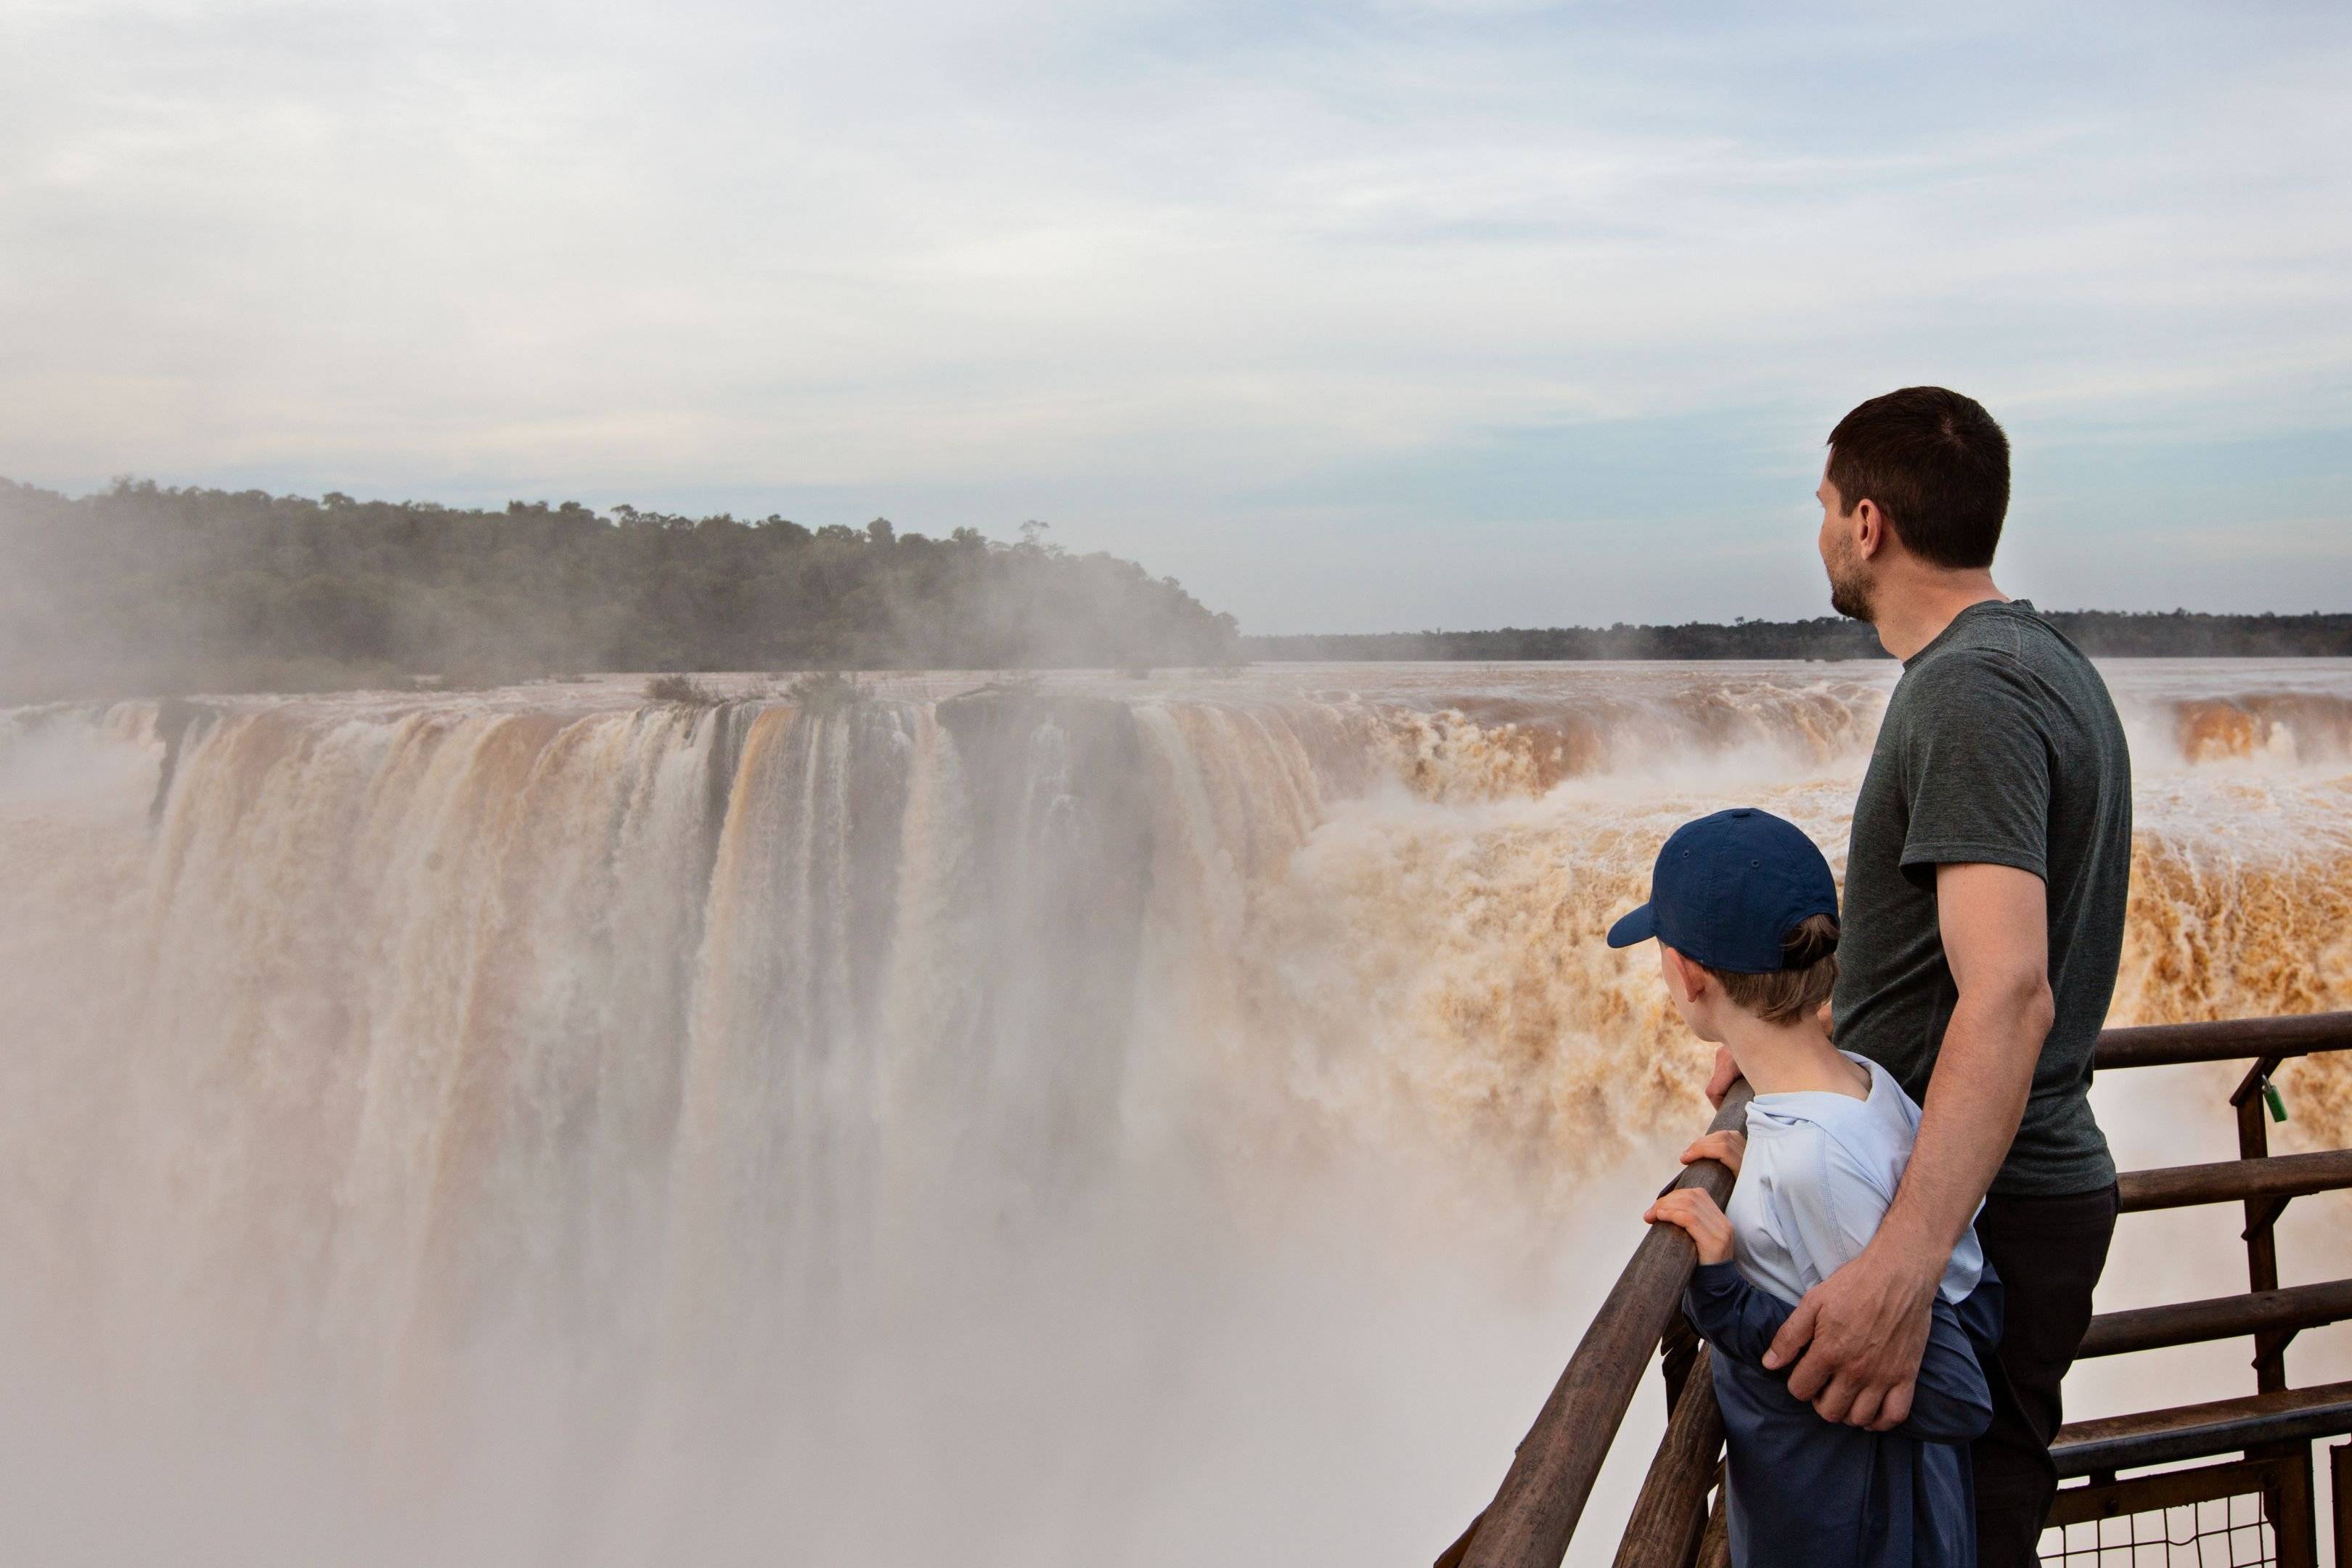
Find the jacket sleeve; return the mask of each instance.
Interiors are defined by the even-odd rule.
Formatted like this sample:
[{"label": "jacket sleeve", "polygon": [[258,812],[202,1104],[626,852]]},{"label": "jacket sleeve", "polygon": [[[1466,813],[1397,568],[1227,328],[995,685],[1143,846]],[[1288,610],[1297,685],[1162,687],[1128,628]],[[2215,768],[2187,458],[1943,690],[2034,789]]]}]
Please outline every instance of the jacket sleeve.
[{"label": "jacket sleeve", "polygon": [[1939,1295],[1932,1303],[1930,1334],[1915,1385],[1911,1410],[1906,1422],[1895,1429],[1899,1435],[1927,1442],[1966,1443],[1982,1435],[1990,1426],[1992,1412],[1988,1380],[1956,1312]]},{"label": "jacket sleeve", "polygon": [[[1980,1436],[1990,1424],[1991,1404],[1985,1374],[1952,1307],[1938,1297],[1932,1304],[1929,1339],[1915,1384],[1910,1414],[1895,1434],[1923,1442],[1962,1443]],[[1717,1355],[1758,1366],[1777,1332],[1795,1309],[1748,1282],[1728,1263],[1700,1265],[1685,1294],[1685,1311]],[[1767,1373],[1783,1380],[1790,1368]]]},{"label": "jacket sleeve", "polygon": [[1731,1262],[1698,1265],[1685,1293],[1685,1313],[1717,1355],[1760,1365],[1761,1358],[1794,1307],[1748,1282]]}]

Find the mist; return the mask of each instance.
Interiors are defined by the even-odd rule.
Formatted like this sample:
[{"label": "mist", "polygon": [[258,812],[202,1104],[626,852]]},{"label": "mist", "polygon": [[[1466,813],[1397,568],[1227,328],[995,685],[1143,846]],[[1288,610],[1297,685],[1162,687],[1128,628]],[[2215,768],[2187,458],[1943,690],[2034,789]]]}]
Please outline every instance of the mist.
[{"label": "mist", "polygon": [[[629,677],[499,689],[56,706],[0,714],[0,997],[18,1041],[0,1068],[0,1331],[9,1334],[0,1488],[14,1537],[86,1562],[631,1563],[1333,1563],[1439,1550],[1480,1506],[1639,1229],[1640,1207],[1704,1113],[1705,1050],[1674,1024],[1649,968],[1601,944],[1672,824],[1720,804],[1764,804],[1803,824],[1835,858],[1892,667],[1888,666],[1333,667],[1207,676],[873,674],[854,698],[800,707],[753,680],[711,677],[712,706],[649,701]],[[2141,830],[2117,1022],[2345,1005],[2347,678],[2339,663],[2226,661],[2111,669],[2139,763]],[[2102,1110],[2129,1163],[2197,1158],[2228,1131],[2212,1073],[2102,1083]],[[2135,1305],[2235,1268],[2234,1227],[2207,1213],[2126,1231],[2101,1305]],[[2286,1147],[2331,1145],[2352,1130],[2344,1065],[2319,1058],[2284,1071]],[[1639,1398],[1572,1560],[1603,1561],[1663,1413],[1653,1384]],[[2337,1195],[2298,1201],[2283,1249],[2291,1279],[2345,1271]],[[2243,1380],[2225,1345],[2164,1355],[2216,1396]],[[2135,1368],[2088,1367],[2075,1415],[2129,1403]],[[2291,1352],[2299,1382],[2340,1365],[2345,1347],[2323,1330]]]}]

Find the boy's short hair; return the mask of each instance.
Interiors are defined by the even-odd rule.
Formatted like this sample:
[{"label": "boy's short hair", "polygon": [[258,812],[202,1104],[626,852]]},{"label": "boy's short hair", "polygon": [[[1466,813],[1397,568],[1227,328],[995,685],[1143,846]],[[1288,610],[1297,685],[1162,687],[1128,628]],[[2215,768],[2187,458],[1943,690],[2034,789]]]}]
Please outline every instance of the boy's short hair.
[{"label": "boy's short hair", "polygon": [[1792,1024],[1815,1012],[1831,996],[1839,972],[1835,952],[1841,930],[1834,917],[1816,913],[1791,929],[1783,940],[1783,967],[1778,972],[1758,973],[1726,971],[1701,964],[1734,1005],[1776,1026]]}]

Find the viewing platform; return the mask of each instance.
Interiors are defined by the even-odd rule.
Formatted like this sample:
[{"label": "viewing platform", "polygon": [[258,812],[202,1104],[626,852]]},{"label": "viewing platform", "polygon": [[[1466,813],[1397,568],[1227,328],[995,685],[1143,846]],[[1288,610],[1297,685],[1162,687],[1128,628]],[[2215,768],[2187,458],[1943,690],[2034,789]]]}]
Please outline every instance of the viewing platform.
[{"label": "viewing platform", "polygon": [[[2238,1131],[2239,1159],[2124,1173],[2119,1180],[2122,1214],[2230,1202],[2242,1205],[2248,1289],[2237,1294],[2101,1314],[2093,1319],[2077,1359],[2251,1336],[2254,1390],[2245,1396],[2069,1423],[2052,1447],[2062,1481],[2042,1543],[2042,1561],[2070,1568],[2175,1562],[2320,1568],[2317,1517],[2323,1489],[2314,1468],[2313,1442],[2352,1434],[2352,1382],[2289,1388],[2284,1351],[2300,1331],[2352,1318],[2352,1279],[2280,1288],[2274,1224],[2294,1197],[2352,1186],[2352,1149],[2272,1156],[2265,1117],[2272,1076],[2290,1057],[2352,1049],[2352,1013],[2110,1029],[2100,1038],[2096,1069],[2250,1060],[2229,1100]],[[1729,1561],[1721,1478],[1724,1430],[1701,1346],[1677,1310],[1696,1256],[1684,1231],[1664,1224],[1651,1227],[1586,1331],[1486,1509],[1437,1560],[1437,1568],[1557,1568],[1574,1536],[1598,1476],[1652,1357],[1661,1353],[1671,1415],[1614,1552],[1615,1568],[1719,1568]],[[2324,1491],[2334,1521],[2335,1563],[2352,1567],[2352,1443],[2331,1447]],[[1674,1185],[1701,1187],[1723,1205],[1736,1177],[1717,1161],[1687,1166]],[[1737,1082],[1711,1130],[1741,1128],[1748,1093]]]}]

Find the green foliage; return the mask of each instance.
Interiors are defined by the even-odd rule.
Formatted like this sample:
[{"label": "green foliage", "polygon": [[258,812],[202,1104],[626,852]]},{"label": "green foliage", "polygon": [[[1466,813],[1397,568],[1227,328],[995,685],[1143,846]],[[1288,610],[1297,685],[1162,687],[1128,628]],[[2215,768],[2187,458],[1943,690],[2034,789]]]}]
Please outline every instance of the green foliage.
[{"label": "green foliage", "polygon": [[1235,623],[1131,562],[1045,545],[1038,527],[1010,545],[961,528],[942,540],[899,531],[887,521],[810,529],[782,519],[692,518],[618,506],[608,519],[575,503],[512,502],[502,512],[355,500],[338,491],[319,500],[123,482],[80,499],[0,480],[0,700],[249,689],[499,683],[593,669],[689,672],[761,669],[1088,668],[1229,663],[1237,657]]},{"label": "green foliage", "polygon": [[698,708],[720,706],[725,700],[715,691],[688,676],[664,673],[648,679],[644,689],[647,701]]},{"label": "green foliage", "polygon": [[827,712],[852,706],[867,700],[870,694],[866,687],[849,675],[835,670],[819,670],[802,674],[792,681],[782,693],[784,699],[803,710],[818,712]]},{"label": "green foliage", "polygon": [[[1514,661],[1643,659],[1852,659],[1886,657],[1872,627],[1833,616],[1792,622],[1742,620],[1730,625],[1695,622],[1679,626],[1614,625],[1609,627],[1505,628],[1488,631],[1252,637],[1241,640],[1246,657],[1268,661],[1466,660]],[[2064,611],[2047,615],[2059,630],[2094,657],[2340,657],[2352,655],[2352,614],[2239,616],[2199,614],[2178,610],[2163,613]]]}]

